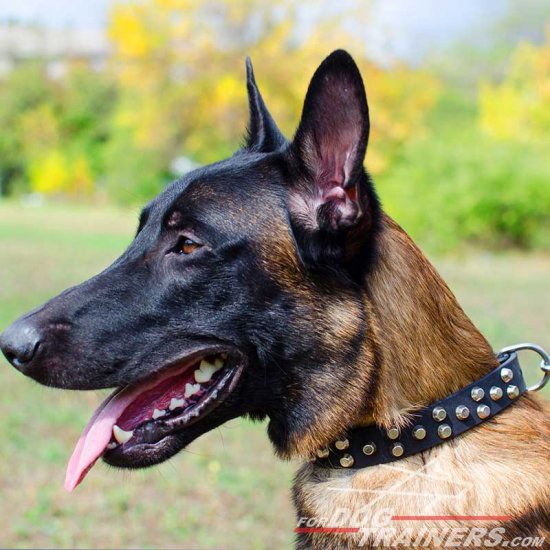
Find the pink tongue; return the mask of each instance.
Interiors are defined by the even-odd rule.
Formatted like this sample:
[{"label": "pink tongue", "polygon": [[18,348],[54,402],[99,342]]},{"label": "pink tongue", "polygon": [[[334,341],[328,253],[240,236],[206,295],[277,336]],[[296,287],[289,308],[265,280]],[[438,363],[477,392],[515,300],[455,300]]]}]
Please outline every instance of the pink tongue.
[{"label": "pink tongue", "polygon": [[108,397],[96,410],[80,437],[67,466],[65,485],[66,490],[70,492],[79,485],[98,458],[102,455],[111,439],[113,427],[122,413],[137,396],[159,383],[159,377],[145,384],[135,387],[127,387]]},{"label": "pink tongue", "polygon": [[123,390],[116,394],[108,397],[95,412],[79,439],[71,457],[66,471],[65,486],[66,490],[71,491],[80,483],[97,460],[103,453],[112,436],[112,429],[121,413],[135,397],[141,391],[127,392]]}]

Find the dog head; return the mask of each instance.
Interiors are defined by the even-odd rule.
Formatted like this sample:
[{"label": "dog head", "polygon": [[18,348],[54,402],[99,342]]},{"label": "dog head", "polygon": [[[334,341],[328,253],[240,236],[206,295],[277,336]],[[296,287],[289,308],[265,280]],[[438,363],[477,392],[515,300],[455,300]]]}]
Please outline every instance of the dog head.
[{"label": "dog head", "polygon": [[369,406],[367,397],[375,376],[373,346],[369,344],[369,308],[360,282],[373,259],[379,215],[377,199],[363,166],[369,131],[369,115],[363,83],[357,67],[349,54],[338,50],[325,59],[312,78],[295,138],[290,142],[279,132],[256,86],[250,62],[246,62],[250,117],[246,144],[231,158],[192,172],[172,184],[143,209],[135,238],[123,255],[102,273],[68,290],[16,321],[1,337],[0,344],[7,359],[23,373],[48,386],[84,390],[115,387],[114,393],[99,407],[76,447],[68,472],[67,486],[73,489],[98,457],[118,467],[143,467],[166,460],[202,434],[235,417],[269,418],[269,435],[280,456],[309,455],[335,438]]}]

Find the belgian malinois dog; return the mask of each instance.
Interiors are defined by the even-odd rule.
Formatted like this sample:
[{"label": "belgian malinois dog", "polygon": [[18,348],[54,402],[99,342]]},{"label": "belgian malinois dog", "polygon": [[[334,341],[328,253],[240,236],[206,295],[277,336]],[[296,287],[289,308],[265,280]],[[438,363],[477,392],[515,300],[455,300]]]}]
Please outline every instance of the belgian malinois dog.
[{"label": "belgian malinois dog", "polygon": [[[354,513],[367,506],[390,510],[395,517],[422,515],[428,502],[438,501],[434,511],[444,519],[395,521],[398,535],[430,528],[480,526],[467,517],[491,516],[482,527],[501,528],[502,540],[473,538],[469,545],[503,547],[516,536],[548,536],[550,527],[550,417],[542,402],[527,393],[496,417],[432,449],[388,463],[365,468],[330,468],[315,461],[319,453],[359,426],[406,427],[413,411],[450,395],[499,367],[493,350],[463,311],[447,286],[405,232],[382,211],[371,180],[363,166],[369,134],[369,112],[362,77],[350,55],[338,50],[323,61],[311,79],[298,129],[290,142],[280,133],[258,90],[250,62],[246,62],[250,117],[246,142],[231,158],[196,170],[174,182],[143,209],[136,236],[127,250],[109,268],[20,318],[1,335],[0,345],[7,359],[21,372],[48,386],[82,390],[115,388],[113,394],[97,409],[76,446],[67,470],[66,487],[70,490],[79,484],[98,458],[120,468],[144,468],[167,460],[201,435],[233,418],[269,419],[268,434],[278,457],[305,459],[294,481],[294,499],[298,518],[330,518],[337,508]],[[375,534],[346,528],[298,530],[297,548],[375,547]],[[422,547],[437,548],[441,544],[432,538]]]}]

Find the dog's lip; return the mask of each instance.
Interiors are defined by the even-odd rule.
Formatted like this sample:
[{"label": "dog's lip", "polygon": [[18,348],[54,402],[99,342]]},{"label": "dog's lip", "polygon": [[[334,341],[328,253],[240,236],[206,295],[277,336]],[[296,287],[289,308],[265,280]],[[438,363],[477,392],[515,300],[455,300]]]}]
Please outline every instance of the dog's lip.
[{"label": "dog's lip", "polygon": [[222,345],[212,345],[202,347],[171,361],[161,368],[140,379],[136,379],[129,384],[114,391],[97,409],[84,430],[74,450],[68,465],[65,486],[69,491],[73,490],[82,480],[100,456],[104,454],[111,437],[112,428],[117,421],[134,400],[144,393],[160,384],[165,380],[185,373],[200,360],[209,356],[224,353],[236,361],[244,363],[243,354],[235,348]]},{"label": "dog's lip", "polygon": [[[132,438],[127,442],[112,449],[108,449],[103,453],[102,458],[109,465],[124,468],[142,468],[168,459],[182,448],[162,453],[177,436],[186,429],[198,423],[206,417],[220,405],[232,394],[239,384],[246,362],[244,360],[235,365],[230,366],[222,378],[222,383],[215,387],[219,394],[196,416],[188,419],[185,413],[173,417],[166,421],[162,419],[145,423],[135,429]],[[150,434],[143,434],[146,430],[152,426],[157,429],[155,436],[159,438],[153,442]],[[155,455],[154,459],[150,459],[150,455]]]}]

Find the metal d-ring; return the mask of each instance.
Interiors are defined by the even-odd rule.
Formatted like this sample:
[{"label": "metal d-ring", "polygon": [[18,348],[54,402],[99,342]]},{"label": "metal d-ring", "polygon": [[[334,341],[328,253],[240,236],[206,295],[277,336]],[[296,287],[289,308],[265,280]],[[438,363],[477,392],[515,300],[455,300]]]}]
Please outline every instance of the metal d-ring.
[{"label": "metal d-ring", "polygon": [[550,379],[550,357],[546,351],[539,345],[531,343],[523,343],[506,347],[500,350],[499,354],[512,353],[522,350],[529,350],[534,351],[542,358],[540,367],[543,372],[543,378],[537,383],[527,388],[527,391],[539,391],[547,384]]}]

